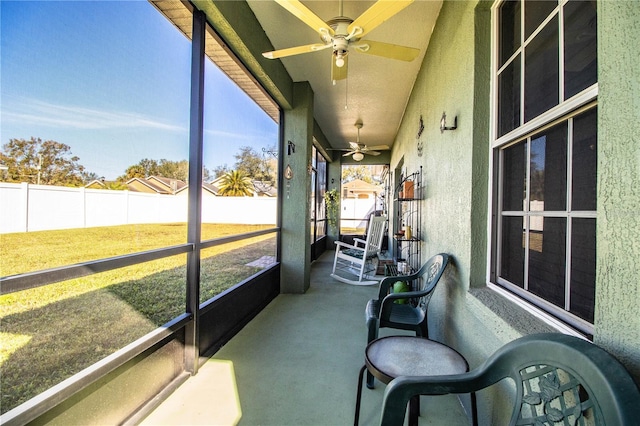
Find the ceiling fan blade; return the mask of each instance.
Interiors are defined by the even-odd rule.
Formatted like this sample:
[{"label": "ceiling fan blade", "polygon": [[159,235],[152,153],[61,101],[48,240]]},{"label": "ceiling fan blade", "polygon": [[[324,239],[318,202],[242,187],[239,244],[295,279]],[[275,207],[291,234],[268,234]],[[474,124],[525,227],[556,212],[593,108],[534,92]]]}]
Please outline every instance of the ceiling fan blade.
[{"label": "ceiling fan blade", "polygon": [[380,152],[376,151],[366,150],[368,151],[361,151],[365,154],[370,155],[377,156],[381,154]]},{"label": "ceiling fan blade", "polygon": [[325,29],[332,37],[335,33],[334,30],[325,22],[298,0],[274,0],[280,5],[299,19],[317,32],[321,32],[321,29]]},{"label": "ceiling fan blade", "polygon": [[358,142],[354,142],[350,141],[348,142],[351,148],[351,150],[356,151],[360,150],[361,148]]},{"label": "ceiling fan blade", "polygon": [[348,152],[342,155],[346,157],[347,156],[349,156],[357,152],[355,151],[352,151]]},{"label": "ceiling fan blade", "polygon": [[325,49],[331,47],[331,43],[327,45],[319,43],[315,43],[317,44],[312,44],[300,46],[267,52],[261,53],[264,57],[269,59],[273,59],[291,56],[299,54],[313,52]]},{"label": "ceiling fan blade", "polygon": [[379,145],[375,146],[367,146],[366,149],[367,151],[376,150],[388,150],[391,148],[387,145]]},{"label": "ceiling fan blade", "polygon": [[344,63],[343,67],[338,67],[334,58],[332,58],[331,80],[334,81],[345,79],[347,78],[348,60],[348,55],[343,57]]},{"label": "ceiling fan blade", "polygon": [[406,7],[414,1],[412,0],[379,0],[352,22],[348,27],[348,32],[351,33],[355,27],[360,27],[364,31],[357,37],[361,37],[363,36]]},{"label": "ceiling fan blade", "polygon": [[367,40],[352,45],[358,52],[387,58],[405,61],[409,62],[414,60],[420,52],[420,50],[415,48],[380,42]]}]

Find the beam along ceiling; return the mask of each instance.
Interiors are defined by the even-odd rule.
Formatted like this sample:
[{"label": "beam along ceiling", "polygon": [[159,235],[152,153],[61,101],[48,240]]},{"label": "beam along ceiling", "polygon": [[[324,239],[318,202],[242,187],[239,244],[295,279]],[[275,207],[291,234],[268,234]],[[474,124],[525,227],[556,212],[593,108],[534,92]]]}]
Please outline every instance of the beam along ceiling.
[{"label": "beam along ceiling", "polygon": [[[392,145],[396,135],[440,9],[442,1],[417,0],[363,36],[362,41],[370,40],[421,49],[418,55],[411,63],[358,52],[351,48],[348,57],[348,72],[346,80],[338,80],[334,86],[331,79],[332,49],[328,49],[275,59],[281,60],[294,82],[308,81],[314,92],[314,111],[315,119],[334,148],[349,148],[348,142],[356,140],[357,130],[354,125],[358,120],[364,124],[360,132],[360,142],[367,145]],[[247,2],[276,50],[323,42],[318,33],[280,5],[274,1],[248,0]],[[303,5],[325,22],[340,15],[340,1],[302,1]],[[343,15],[354,20],[375,3],[374,1],[347,1],[342,2]]]}]

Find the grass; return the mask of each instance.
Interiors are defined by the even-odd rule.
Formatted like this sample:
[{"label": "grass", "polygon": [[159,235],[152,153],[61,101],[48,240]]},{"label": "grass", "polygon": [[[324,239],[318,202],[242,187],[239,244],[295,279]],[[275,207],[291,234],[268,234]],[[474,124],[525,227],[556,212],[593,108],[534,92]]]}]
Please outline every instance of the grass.
[{"label": "grass", "polygon": [[[181,244],[187,241],[187,224],[179,223],[177,224],[146,224],[74,229],[6,234],[0,235],[0,276],[6,276],[78,263]],[[252,225],[202,224],[202,239],[204,240],[263,229],[271,227],[267,225]]]},{"label": "grass", "polygon": [[[185,311],[186,254],[167,258],[15,293],[0,296],[0,326],[1,412],[5,412],[107,356]],[[99,228],[2,235],[2,276],[38,269],[42,269],[177,244],[185,241],[186,229],[185,225],[138,225]],[[201,269],[201,303],[262,269],[245,265],[261,257],[275,255],[275,237],[267,235],[208,249],[202,252]],[[240,225],[206,225],[206,238],[247,232],[261,227]]]}]

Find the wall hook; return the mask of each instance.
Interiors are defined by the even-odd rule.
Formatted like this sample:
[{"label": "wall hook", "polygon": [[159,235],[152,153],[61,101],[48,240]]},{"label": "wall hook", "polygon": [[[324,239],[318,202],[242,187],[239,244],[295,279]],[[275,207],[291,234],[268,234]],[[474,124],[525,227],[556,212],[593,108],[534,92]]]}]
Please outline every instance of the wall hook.
[{"label": "wall hook", "polygon": [[445,130],[453,130],[457,129],[457,115],[454,119],[454,125],[450,127],[446,127],[446,114],[444,111],[441,119],[440,122],[440,130],[442,134]]}]

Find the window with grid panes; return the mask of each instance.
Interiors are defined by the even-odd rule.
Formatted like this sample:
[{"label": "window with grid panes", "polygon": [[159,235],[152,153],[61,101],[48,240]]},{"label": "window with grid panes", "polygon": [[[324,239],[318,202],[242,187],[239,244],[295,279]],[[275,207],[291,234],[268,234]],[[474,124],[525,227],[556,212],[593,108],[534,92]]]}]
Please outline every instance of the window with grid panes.
[{"label": "window with grid panes", "polygon": [[494,214],[492,265],[492,281],[584,332],[591,335],[594,312],[595,286],[597,134],[597,18],[595,1],[537,1],[521,0],[500,2],[494,9],[494,23],[497,37],[494,46],[494,126],[493,131],[494,165],[497,171],[494,181]]}]

